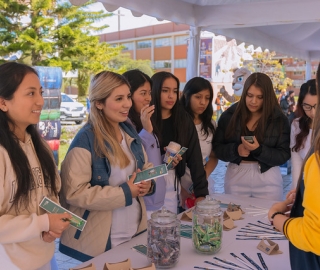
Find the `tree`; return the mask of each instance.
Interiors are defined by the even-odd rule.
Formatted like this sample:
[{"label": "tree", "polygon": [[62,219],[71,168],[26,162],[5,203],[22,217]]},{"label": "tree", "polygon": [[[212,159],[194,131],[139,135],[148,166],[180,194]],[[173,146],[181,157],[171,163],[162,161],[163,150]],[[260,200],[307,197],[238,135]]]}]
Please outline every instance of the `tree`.
[{"label": "tree", "polygon": [[246,61],[243,65],[253,72],[261,72],[266,74],[272,79],[273,87],[279,91],[283,89],[287,89],[287,87],[292,85],[293,81],[290,78],[286,77],[284,66],[280,63],[278,59],[275,59],[276,54],[275,52],[271,52],[267,51],[261,52],[254,52],[252,55],[253,60]]}]

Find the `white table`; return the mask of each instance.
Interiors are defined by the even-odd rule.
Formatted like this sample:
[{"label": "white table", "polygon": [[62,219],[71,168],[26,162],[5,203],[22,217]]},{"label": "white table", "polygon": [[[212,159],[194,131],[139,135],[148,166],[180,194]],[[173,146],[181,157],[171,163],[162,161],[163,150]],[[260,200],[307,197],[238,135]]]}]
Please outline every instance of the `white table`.
[{"label": "white table", "polygon": [[[240,254],[242,252],[251,258],[262,268],[257,255],[258,252],[262,253],[263,258],[269,270],[287,270],[291,269],[289,259],[288,240],[273,240],[279,245],[279,249],[284,253],[275,255],[267,255],[256,248],[260,240],[236,240],[236,235],[241,227],[244,227],[249,222],[255,222],[258,220],[268,223],[268,219],[264,219],[264,215],[254,216],[247,214],[243,214],[244,219],[235,221],[237,228],[223,232],[222,247],[220,251],[215,255],[202,255],[197,253],[192,245],[192,240],[181,237],[181,251],[179,261],[173,269],[184,270],[194,269],[194,266],[212,268],[216,267],[203,262],[206,260],[213,262],[213,256],[215,256],[221,259],[226,259],[232,261],[240,266],[242,264],[231,256],[229,252],[232,252],[247,262]],[[113,263],[123,261],[129,257],[134,268],[144,267],[149,265],[147,257],[131,249],[135,245],[147,243],[147,233],[143,233],[127,242],[120,245],[88,261],[77,266],[76,268],[84,267],[91,263],[95,265],[97,270],[102,270],[105,262]],[[261,199],[249,198],[242,197],[226,194],[214,194],[214,198],[224,203],[231,203],[240,204],[242,209],[252,205],[269,208],[274,202]],[[192,225],[192,222],[183,222],[183,223]]]}]

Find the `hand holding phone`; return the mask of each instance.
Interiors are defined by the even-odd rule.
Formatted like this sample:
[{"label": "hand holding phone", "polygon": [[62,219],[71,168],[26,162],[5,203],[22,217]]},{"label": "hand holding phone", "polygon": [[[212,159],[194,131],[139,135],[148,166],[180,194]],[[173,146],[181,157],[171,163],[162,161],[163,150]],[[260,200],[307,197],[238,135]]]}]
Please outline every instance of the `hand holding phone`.
[{"label": "hand holding phone", "polygon": [[244,140],[245,140],[250,143],[253,144],[254,142],[254,136],[244,136]]}]

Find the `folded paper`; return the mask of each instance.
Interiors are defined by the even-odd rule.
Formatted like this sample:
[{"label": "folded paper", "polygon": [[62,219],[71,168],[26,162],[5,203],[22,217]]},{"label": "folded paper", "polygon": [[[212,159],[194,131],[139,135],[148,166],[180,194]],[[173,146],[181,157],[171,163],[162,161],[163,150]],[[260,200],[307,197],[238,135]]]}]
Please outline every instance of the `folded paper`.
[{"label": "folded paper", "polygon": [[70,268],[70,270],[96,270],[96,268],[94,264],[93,263],[89,264],[89,265],[82,268]]},{"label": "folded paper", "polygon": [[[269,255],[282,254],[283,252],[279,250],[279,248],[278,244],[266,238],[263,238],[258,245],[257,248],[263,252]],[[267,242],[267,243],[265,242],[266,240]]]}]

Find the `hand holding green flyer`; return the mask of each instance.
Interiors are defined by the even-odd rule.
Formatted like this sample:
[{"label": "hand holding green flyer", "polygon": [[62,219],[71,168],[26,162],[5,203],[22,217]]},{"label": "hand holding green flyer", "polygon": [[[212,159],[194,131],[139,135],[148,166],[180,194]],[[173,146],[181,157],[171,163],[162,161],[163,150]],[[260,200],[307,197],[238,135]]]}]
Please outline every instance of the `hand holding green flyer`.
[{"label": "hand holding green flyer", "polygon": [[[187,150],[189,148],[183,147],[176,153],[177,154],[173,157],[175,158],[178,154],[182,156]],[[171,159],[167,166],[167,170],[169,170],[173,168],[173,159]]]},{"label": "hand holding green flyer", "polygon": [[[150,180],[155,179],[163,175],[167,175],[169,173],[165,164],[164,164],[157,166],[137,173],[136,172],[136,177],[134,181],[135,185],[136,184],[142,181],[146,181]],[[128,180],[130,179],[132,175],[128,175]]]},{"label": "hand holding green flyer", "polygon": [[72,215],[72,217],[70,221],[70,225],[82,231],[83,230],[85,226],[87,221],[69,211],[46,197],[44,197],[40,203],[40,205],[38,205],[49,213],[66,213],[66,212]]}]

